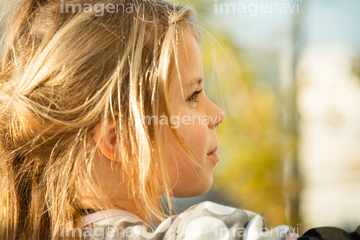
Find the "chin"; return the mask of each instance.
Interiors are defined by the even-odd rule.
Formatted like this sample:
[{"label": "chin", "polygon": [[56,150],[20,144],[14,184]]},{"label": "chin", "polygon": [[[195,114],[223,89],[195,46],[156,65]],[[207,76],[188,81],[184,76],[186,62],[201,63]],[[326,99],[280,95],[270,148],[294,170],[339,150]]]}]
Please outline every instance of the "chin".
[{"label": "chin", "polygon": [[174,197],[179,198],[186,198],[195,197],[203,195],[209,191],[212,185],[212,180],[210,184],[202,185],[197,187],[193,186],[192,188],[188,188],[183,191],[179,191],[173,192]]}]

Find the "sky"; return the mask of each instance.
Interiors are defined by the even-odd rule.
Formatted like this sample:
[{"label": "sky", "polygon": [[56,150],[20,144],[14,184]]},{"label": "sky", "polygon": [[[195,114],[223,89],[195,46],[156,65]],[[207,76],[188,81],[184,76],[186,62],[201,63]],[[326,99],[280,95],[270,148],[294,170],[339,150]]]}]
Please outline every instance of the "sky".
[{"label": "sky", "polygon": [[[302,26],[302,34],[307,43],[321,45],[321,44],[342,43],[351,44],[360,50],[360,1],[356,0],[273,0],[213,0],[214,16],[210,23],[214,27],[224,30],[230,34],[235,42],[240,46],[247,48],[262,48],[265,50],[281,48],[281,40],[290,30],[292,20],[297,13],[303,15]],[[265,5],[272,7],[272,11],[255,13],[256,3],[258,6]],[[235,4],[237,8],[236,11],[226,11],[225,7],[221,13],[221,4]],[[283,6],[287,6],[287,11],[284,10]]]}]

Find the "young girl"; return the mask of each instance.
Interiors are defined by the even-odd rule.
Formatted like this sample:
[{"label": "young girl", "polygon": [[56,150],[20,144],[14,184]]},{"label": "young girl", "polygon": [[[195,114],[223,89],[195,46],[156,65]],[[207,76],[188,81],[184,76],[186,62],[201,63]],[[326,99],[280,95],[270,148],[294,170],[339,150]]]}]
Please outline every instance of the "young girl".
[{"label": "young girl", "polygon": [[[0,80],[0,176],[1,185],[0,239],[206,239],[284,239],[292,230],[286,226],[280,226],[270,231],[261,230],[265,226],[262,218],[253,212],[222,206],[209,201],[193,206],[180,215],[166,216],[165,210],[172,211],[171,197],[192,197],[206,193],[212,184],[212,171],[220,159],[216,152],[218,144],[215,128],[224,120],[224,112],[205,96],[202,61],[199,47],[200,37],[191,9],[157,0],[134,0],[130,1],[110,0],[97,1],[93,0],[19,0],[6,3],[2,18]],[[168,205],[168,210],[163,206],[161,199],[162,194]]]}]

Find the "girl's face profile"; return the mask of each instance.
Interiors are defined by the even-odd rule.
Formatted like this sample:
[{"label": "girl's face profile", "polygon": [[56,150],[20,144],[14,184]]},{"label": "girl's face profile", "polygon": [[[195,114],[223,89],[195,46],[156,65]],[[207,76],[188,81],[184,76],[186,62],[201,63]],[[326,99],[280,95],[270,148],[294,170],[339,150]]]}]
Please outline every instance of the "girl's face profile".
[{"label": "girl's face profile", "polygon": [[211,154],[218,148],[218,142],[215,127],[219,125],[224,118],[224,114],[222,110],[208,99],[204,92],[203,63],[200,48],[195,38],[188,32],[178,45],[178,70],[174,66],[171,75],[170,97],[169,102],[171,117],[173,117],[173,128],[177,128],[185,142],[194,154],[199,160],[199,164],[203,169],[191,163],[192,159],[185,152],[170,131],[170,127],[165,131],[168,131],[167,138],[162,145],[165,158],[165,167],[168,172],[171,186],[175,197],[189,197],[201,195],[207,192],[211,186],[213,180],[212,173],[218,159],[216,154]]}]

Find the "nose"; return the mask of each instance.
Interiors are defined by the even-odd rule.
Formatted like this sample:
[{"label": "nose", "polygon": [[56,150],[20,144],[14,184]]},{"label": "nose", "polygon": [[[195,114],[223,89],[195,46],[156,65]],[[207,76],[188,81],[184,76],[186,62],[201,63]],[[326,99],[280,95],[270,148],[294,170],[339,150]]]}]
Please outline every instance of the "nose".
[{"label": "nose", "polygon": [[210,104],[208,111],[209,123],[209,128],[214,128],[220,125],[222,122],[225,116],[225,114],[223,110],[215,104],[209,100]]}]

